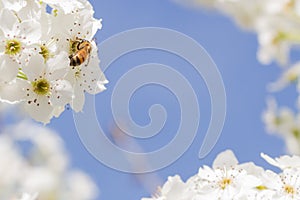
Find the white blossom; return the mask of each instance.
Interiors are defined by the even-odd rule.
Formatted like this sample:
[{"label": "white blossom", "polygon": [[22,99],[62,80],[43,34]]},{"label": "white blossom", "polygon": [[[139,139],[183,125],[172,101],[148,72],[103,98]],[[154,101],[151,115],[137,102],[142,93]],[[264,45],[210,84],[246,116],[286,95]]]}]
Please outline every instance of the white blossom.
[{"label": "white blossom", "polygon": [[214,162],[212,167],[204,166],[200,168],[198,174],[191,177],[185,182],[181,180],[180,176],[176,175],[168,178],[168,180],[160,190],[160,192],[151,198],[142,198],[142,200],[205,200],[209,199],[214,200],[274,200],[299,199],[300,197],[300,158],[297,156],[284,156],[274,159],[264,154],[261,154],[263,158],[267,160],[271,164],[278,167],[284,171],[276,173],[258,166],[251,162],[239,164],[232,151],[226,150],[218,155]]},{"label": "white blossom", "polygon": [[[0,199],[10,199],[17,200],[20,195],[26,192],[21,199],[29,200],[38,199],[63,199],[86,200],[95,199],[98,194],[98,190],[94,182],[88,175],[81,171],[70,168],[69,158],[62,140],[58,134],[47,128],[25,121],[24,121],[4,130],[0,135],[0,154],[6,156],[1,156],[0,163],[0,174],[1,178],[0,183]],[[23,145],[24,141],[27,145],[26,152]]]},{"label": "white blossom", "polygon": [[263,158],[270,164],[279,168],[282,170],[288,169],[291,168],[300,168],[300,157],[295,155],[291,156],[285,155],[274,159],[267,155],[262,153],[261,156]]},{"label": "white blossom", "polygon": [[300,153],[300,140],[299,142],[300,134],[300,117],[299,113],[295,114],[291,109],[285,107],[279,108],[277,106],[277,102],[273,99],[269,99],[267,102],[268,105],[266,110],[263,113],[262,117],[266,127],[266,129],[268,132],[277,134],[285,140],[287,150],[291,153],[296,154]]},{"label": "white blossom", "polygon": [[273,199],[279,200],[288,199],[299,199],[300,197],[300,180],[299,182],[300,175],[300,171],[295,168],[291,169],[287,169],[282,172],[283,173],[277,174],[271,171],[266,171],[267,175],[263,178],[266,180],[265,182],[265,186],[269,189],[267,190],[273,190],[274,192]]},{"label": "white blossom", "polygon": [[[41,35],[41,26],[39,22],[35,19],[31,19],[23,21],[19,21],[18,17],[11,11],[7,9],[2,9],[0,16],[3,21],[0,25],[0,53],[8,55],[15,61],[19,64],[23,64],[29,60],[33,51],[32,45],[36,43],[40,39]],[[10,67],[9,65],[6,67]]]},{"label": "white blossom", "polygon": [[[50,1],[38,1],[34,0],[18,1],[5,0],[0,3],[0,70],[1,74],[0,81],[0,101],[18,105],[20,104],[29,115],[38,122],[49,123],[52,117],[58,117],[64,110],[65,105],[70,104],[73,109],[77,112],[82,110],[84,103],[84,93],[87,92],[94,95],[105,90],[105,84],[108,82],[99,67],[98,47],[93,40],[97,31],[102,28],[101,19],[94,19],[94,10],[92,6],[88,1],[84,0]],[[79,50],[78,45],[81,41],[85,41],[91,45],[91,52],[85,52],[85,63],[80,63],[75,67],[71,66],[71,58],[76,55]]]},{"label": "white blossom", "polygon": [[289,53],[292,47],[299,44],[300,40],[300,23],[298,19],[300,12],[300,5],[299,1],[289,0],[253,0],[249,1],[237,0],[214,0],[210,1],[202,0],[183,0],[182,2],[195,5],[196,4],[205,6],[221,11],[230,17],[241,27],[254,32],[258,34],[259,47],[257,55],[259,61],[264,64],[269,64],[273,61],[277,61],[280,65],[285,66],[288,64],[289,58]]},{"label": "white blossom", "polygon": [[72,84],[73,88],[73,99],[70,105],[74,111],[78,112],[82,110],[84,105],[85,96],[85,92],[89,93],[90,94],[96,94],[106,89],[104,85],[108,82],[105,77],[103,73],[101,71],[97,66],[98,66],[100,62],[97,57],[97,50],[93,49],[97,46],[94,43],[91,54],[91,58],[88,62],[90,63],[79,66],[76,66],[71,69],[70,70],[68,74],[66,79]]},{"label": "white blossom", "polygon": [[238,162],[236,158],[232,152],[228,150],[218,155],[213,164],[213,169],[206,166],[199,169],[198,176],[198,180],[194,183],[197,185],[196,190],[198,198],[203,199],[207,198],[214,199],[239,199],[241,195],[243,195],[244,190],[248,191],[248,190],[252,189],[261,184],[260,180],[254,176],[249,174],[245,169],[239,167]]},{"label": "white blossom", "polygon": [[223,13],[236,22],[238,26],[247,30],[253,32],[257,35],[258,43],[257,59],[263,64],[269,65],[275,61],[281,68],[281,74],[277,80],[268,86],[269,92],[276,92],[292,84],[296,84],[296,90],[298,95],[297,104],[298,109],[296,113],[290,109],[285,107],[281,108],[274,107],[273,103],[268,102],[268,108],[264,111],[263,118],[267,131],[278,135],[284,139],[287,147],[287,152],[295,154],[300,154],[300,115],[299,111],[300,105],[300,80],[299,82],[300,67],[299,62],[292,63],[290,53],[300,45],[300,1],[292,0],[241,0],[182,0],[181,3],[186,3],[194,6],[198,5],[219,11]]},{"label": "white blossom", "polygon": [[72,97],[72,86],[68,81],[64,79],[68,69],[67,67],[69,63],[67,57],[67,53],[62,52],[61,54],[55,57],[50,59],[45,63],[42,56],[37,56],[33,57],[27,65],[23,69],[26,75],[26,80],[22,81],[22,92],[24,96],[22,100],[25,111],[33,118],[44,123],[48,123],[53,116],[54,107],[59,106],[64,106],[69,103]]},{"label": "white blossom", "polygon": [[299,89],[300,87],[298,81],[298,80],[300,73],[300,63],[297,63],[292,66],[284,71],[279,79],[275,82],[269,85],[269,90],[273,92],[273,91],[277,91],[280,90],[289,85],[292,83],[296,83]]}]

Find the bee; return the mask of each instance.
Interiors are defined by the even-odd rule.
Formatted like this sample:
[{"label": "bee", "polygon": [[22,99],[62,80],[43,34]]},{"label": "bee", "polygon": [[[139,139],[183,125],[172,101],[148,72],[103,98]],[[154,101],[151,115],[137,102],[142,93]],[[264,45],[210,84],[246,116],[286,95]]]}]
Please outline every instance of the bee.
[{"label": "bee", "polygon": [[71,55],[69,56],[70,62],[70,66],[78,66],[85,62],[87,60],[89,60],[91,51],[92,51],[92,45],[88,40],[82,39],[77,39],[74,41],[72,41],[71,46]]}]

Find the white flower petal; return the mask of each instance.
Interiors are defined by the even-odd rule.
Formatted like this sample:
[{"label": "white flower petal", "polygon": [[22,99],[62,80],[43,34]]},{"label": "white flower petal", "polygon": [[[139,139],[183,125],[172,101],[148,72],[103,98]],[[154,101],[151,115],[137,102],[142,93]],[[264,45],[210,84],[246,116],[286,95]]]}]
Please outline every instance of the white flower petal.
[{"label": "white flower petal", "polygon": [[185,185],[181,179],[177,174],[176,176],[172,177],[168,177],[168,181],[166,182],[162,188],[161,192],[163,196],[164,196],[168,199],[173,199],[177,198],[183,194],[186,188],[185,189]]},{"label": "white flower petal", "polygon": [[19,26],[20,29],[25,42],[29,44],[37,43],[41,37],[41,24],[35,20],[26,20],[28,21],[23,21]]},{"label": "white flower petal", "polygon": [[1,85],[0,88],[0,93],[1,101],[13,104],[18,103],[22,100],[24,99],[24,92],[22,89],[22,85],[23,85],[25,81],[19,80],[15,80],[15,81]]},{"label": "white flower petal", "polygon": [[46,66],[42,57],[43,56],[36,55],[32,57],[27,65],[23,68],[22,69],[23,71],[26,75],[27,76],[28,80],[32,81],[42,75],[46,72]]},{"label": "white flower petal", "polygon": [[45,0],[41,1],[53,7],[61,9],[66,14],[68,14],[77,9],[83,8],[84,6],[81,2],[72,0],[63,0],[65,1],[57,0]]},{"label": "white flower petal", "polygon": [[90,177],[89,177],[85,174],[79,171],[74,171],[69,175],[68,180],[70,186],[71,186],[70,190],[70,195],[67,199],[84,199],[88,200],[89,199],[93,199],[93,197],[97,196],[98,192],[97,188],[93,181],[92,181]]},{"label": "white flower petal", "polygon": [[295,155],[293,156],[287,156],[287,155],[279,157],[274,159],[267,155],[263,153],[261,153],[261,157],[267,161],[270,164],[279,168],[283,170],[287,168],[300,168],[300,157]]},{"label": "white flower petal", "polygon": [[23,104],[25,110],[28,115],[29,113],[29,116],[37,121],[41,122],[45,124],[49,123],[51,118],[54,116],[52,114],[53,108],[54,107],[48,104],[48,99],[46,98],[41,98],[37,101],[39,101],[39,106],[36,104],[25,102]]},{"label": "white flower petal", "polygon": [[80,86],[75,85],[74,90],[74,95],[70,105],[71,105],[71,108],[76,112],[78,112],[82,111],[84,105],[85,99],[85,93],[82,91],[84,90],[76,89]]},{"label": "white flower petal", "polygon": [[5,8],[8,8],[14,11],[18,12],[19,10],[27,5],[27,1],[21,0],[6,0],[1,2],[3,3],[3,4]]},{"label": "white flower petal", "polygon": [[11,59],[8,55],[0,55],[0,61],[1,59],[0,66],[0,72],[1,76],[0,77],[0,81],[4,82],[8,82],[13,80],[17,76],[19,69],[19,64]]},{"label": "white flower petal", "polygon": [[51,79],[53,80],[61,78],[63,78],[69,70],[70,67],[68,66],[70,65],[68,55],[65,51],[61,51],[58,55],[54,57],[49,59],[47,62],[47,63],[49,67],[49,72],[51,72]]},{"label": "white flower petal", "polygon": [[218,168],[222,168],[226,167],[227,168],[231,168],[233,166],[238,165],[238,161],[234,154],[231,150],[226,150],[218,155],[214,161],[213,166],[214,169]]},{"label": "white flower petal", "polygon": [[58,118],[62,113],[65,109],[65,106],[55,106],[52,114],[53,114],[54,117]]},{"label": "white flower petal", "polygon": [[51,95],[51,103],[55,106],[64,106],[71,101],[73,92],[73,89],[71,85],[68,81],[64,80],[58,80],[52,83],[53,87],[54,94]]},{"label": "white flower petal", "polygon": [[14,25],[18,22],[17,18],[13,13],[13,12],[7,9],[3,9],[0,14],[0,22],[1,26],[0,27],[3,31],[5,35],[6,36],[11,33]]}]

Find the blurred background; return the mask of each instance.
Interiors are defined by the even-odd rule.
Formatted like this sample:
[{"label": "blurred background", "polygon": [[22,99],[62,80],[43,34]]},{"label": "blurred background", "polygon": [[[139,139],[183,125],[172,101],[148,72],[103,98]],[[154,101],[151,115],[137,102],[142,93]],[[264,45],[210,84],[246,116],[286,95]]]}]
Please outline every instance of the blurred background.
[{"label": "blurred background", "polygon": [[[193,67],[181,58],[170,53],[154,50],[144,50],[132,52],[121,57],[110,65],[104,73],[110,82],[107,86],[107,90],[96,96],[96,106],[98,119],[108,138],[117,143],[121,141],[120,147],[131,149],[126,144],[136,144],[144,152],[155,150],[165,145],[175,136],[180,120],[180,108],[177,99],[168,89],[158,85],[146,85],[135,92],[131,99],[129,108],[132,118],[137,124],[144,126],[149,123],[148,108],[154,104],[160,104],[165,107],[168,117],[165,125],[158,135],[147,140],[127,138],[122,141],[122,132],[115,125],[110,105],[112,92],[116,83],[124,73],[138,65],[149,63],[159,63],[167,65],[175,69],[189,80],[198,98],[201,115],[200,126],[196,137],[193,143],[183,156],[171,165],[154,173],[136,175],[117,171],[106,167],[89,154],[81,142],[76,131],[71,110],[66,110],[59,119],[55,119],[47,126],[59,132],[71,157],[71,166],[81,169],[90,175],[100,189],[99,199],[105,200],[110,199],[137,200],[143,197],[150,197],[155,191],[157,186],[165,182],[168,176],[179,174],[184,180],[197,173],[199,167],[203,165],[211,165],[217,154],[227,149],[232,149],[241,163],[251,161],[268,169],[274,169],[260,158],[260,153],[263,152],[272,156],[278,156],[285,153],[284,143],[281,139],[266,133],[261,117],[263,111],[266,107],[265,101],[268,94],[265,86],[279,77],[280,69],[273,64],[269,66],[263,66],[257,61],[256,54],[258,46],[255,34],[241,29],[229,18],[213,10],[179,4],[170,0],[156,0],[148,1],[132,0],[128,1],[120,0],[103,1],[99,0],[90,0],[95,10],[95,18],[103,18],[103,29],[96,34],[96,40],[98,44],[115,34],[134,28],[149,27],[160,27],[176,30],[196,40],[208,53],[217,65],[224,82],[227,98],[227,115],[223,131],[217,143],[208,156],[203,159],[198,159],[198,153],[207,129],[211,115],[210,100],[207,88],[202,78],[195,73]],[[292,89],[285,89],[277,99],[283,104],[293,106],[296,96]],[[100,52],[107,49],[99,49]]]}]

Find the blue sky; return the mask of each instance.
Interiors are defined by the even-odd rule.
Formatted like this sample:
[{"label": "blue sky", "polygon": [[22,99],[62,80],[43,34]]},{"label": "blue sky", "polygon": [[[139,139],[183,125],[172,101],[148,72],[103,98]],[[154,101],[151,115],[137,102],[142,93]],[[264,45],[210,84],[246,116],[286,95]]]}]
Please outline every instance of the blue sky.
[{"label": "blue sky", "polygon": [[[265,99],[269,94],[266,90],[266,84],[278,78],[280,70],[274,63],[270,66],[263,66],[256,60],[256,52],[258,47],[256,35],[242,30],[234,24],[232,20],[218,13],[201,9],[193,9],[181,6],[171,1],[154,0],[150,1],[130,0],[131,1],[117,0],[104,1],[100,0],[90,0],[94,7],[96,18],[103,18],[103,29],[97,33],[96,38],[98,44],[115,34],[134,28],[149,27],[159,27],[172,29],[187,35],[195,40],[205,48],[218,67],[224,82],[227,98],[227,114],[225,124],[220,138],[214,148],[208,156],[202,160],[198,160],[198,152],[203,140],[209,121],[211,112],[209,94],[203,79],[195,73],[192,67],[182,59],[166,52],[151,50],[136,51],[123,56],[110,65],[105,73],[107,78],[110,82],[107,86],[107,90],[96,97],[96,106],[99,122],[109,137],[113,120],[110,107],[111,94],[114,86],[121,76],[129,70],[138,65],[153,62],[165,64],[177,70],[187,78],[193,87],[198,98],[201,114],[200,128],[192,145],[184,155],[171,165],[155,173],[164,181],[170,176],[178,174],[185,180],[192,175],[197,173],[199,167],[203,165],[211,165],[217,154],[226,149],[232,149],[241,162],[253,161],[259,165],[274,170],[260,158],[261,151],[273,156],[283,155],[285,151],[283,141],[279,138],[266,133],[260,116],[265,106]],[[137,200],[143,197],[150,196],[150,192],[143,188],[133,175],[116,171],[105,166],[99,162],[88,153],[77,135],[71,111],[66,111],[59,119],[55,119],[49,126],[59,132],[64,139],[67,147],[72,157],[73,166],[82,169],[91,175],[98,185],[101,192],[99,199],[104,200],[108,199]],[[168,118],[165,126],[159,134],[158,138],[149,140],[137,141],[144,150],[154,150],[164,145],[175,135],[180,118],[180,110],[175,96],[165,88],[155,85],[148,85],[135,92],[130,102],[130,112],[135,122],[141,126],[149,124],[148,109],[152,104],[162,104],[168,113]],[[292,89],[288,89],[281,93],[280,103],[293,106]],[[107,49],[99,49],[100,52]]]}]

